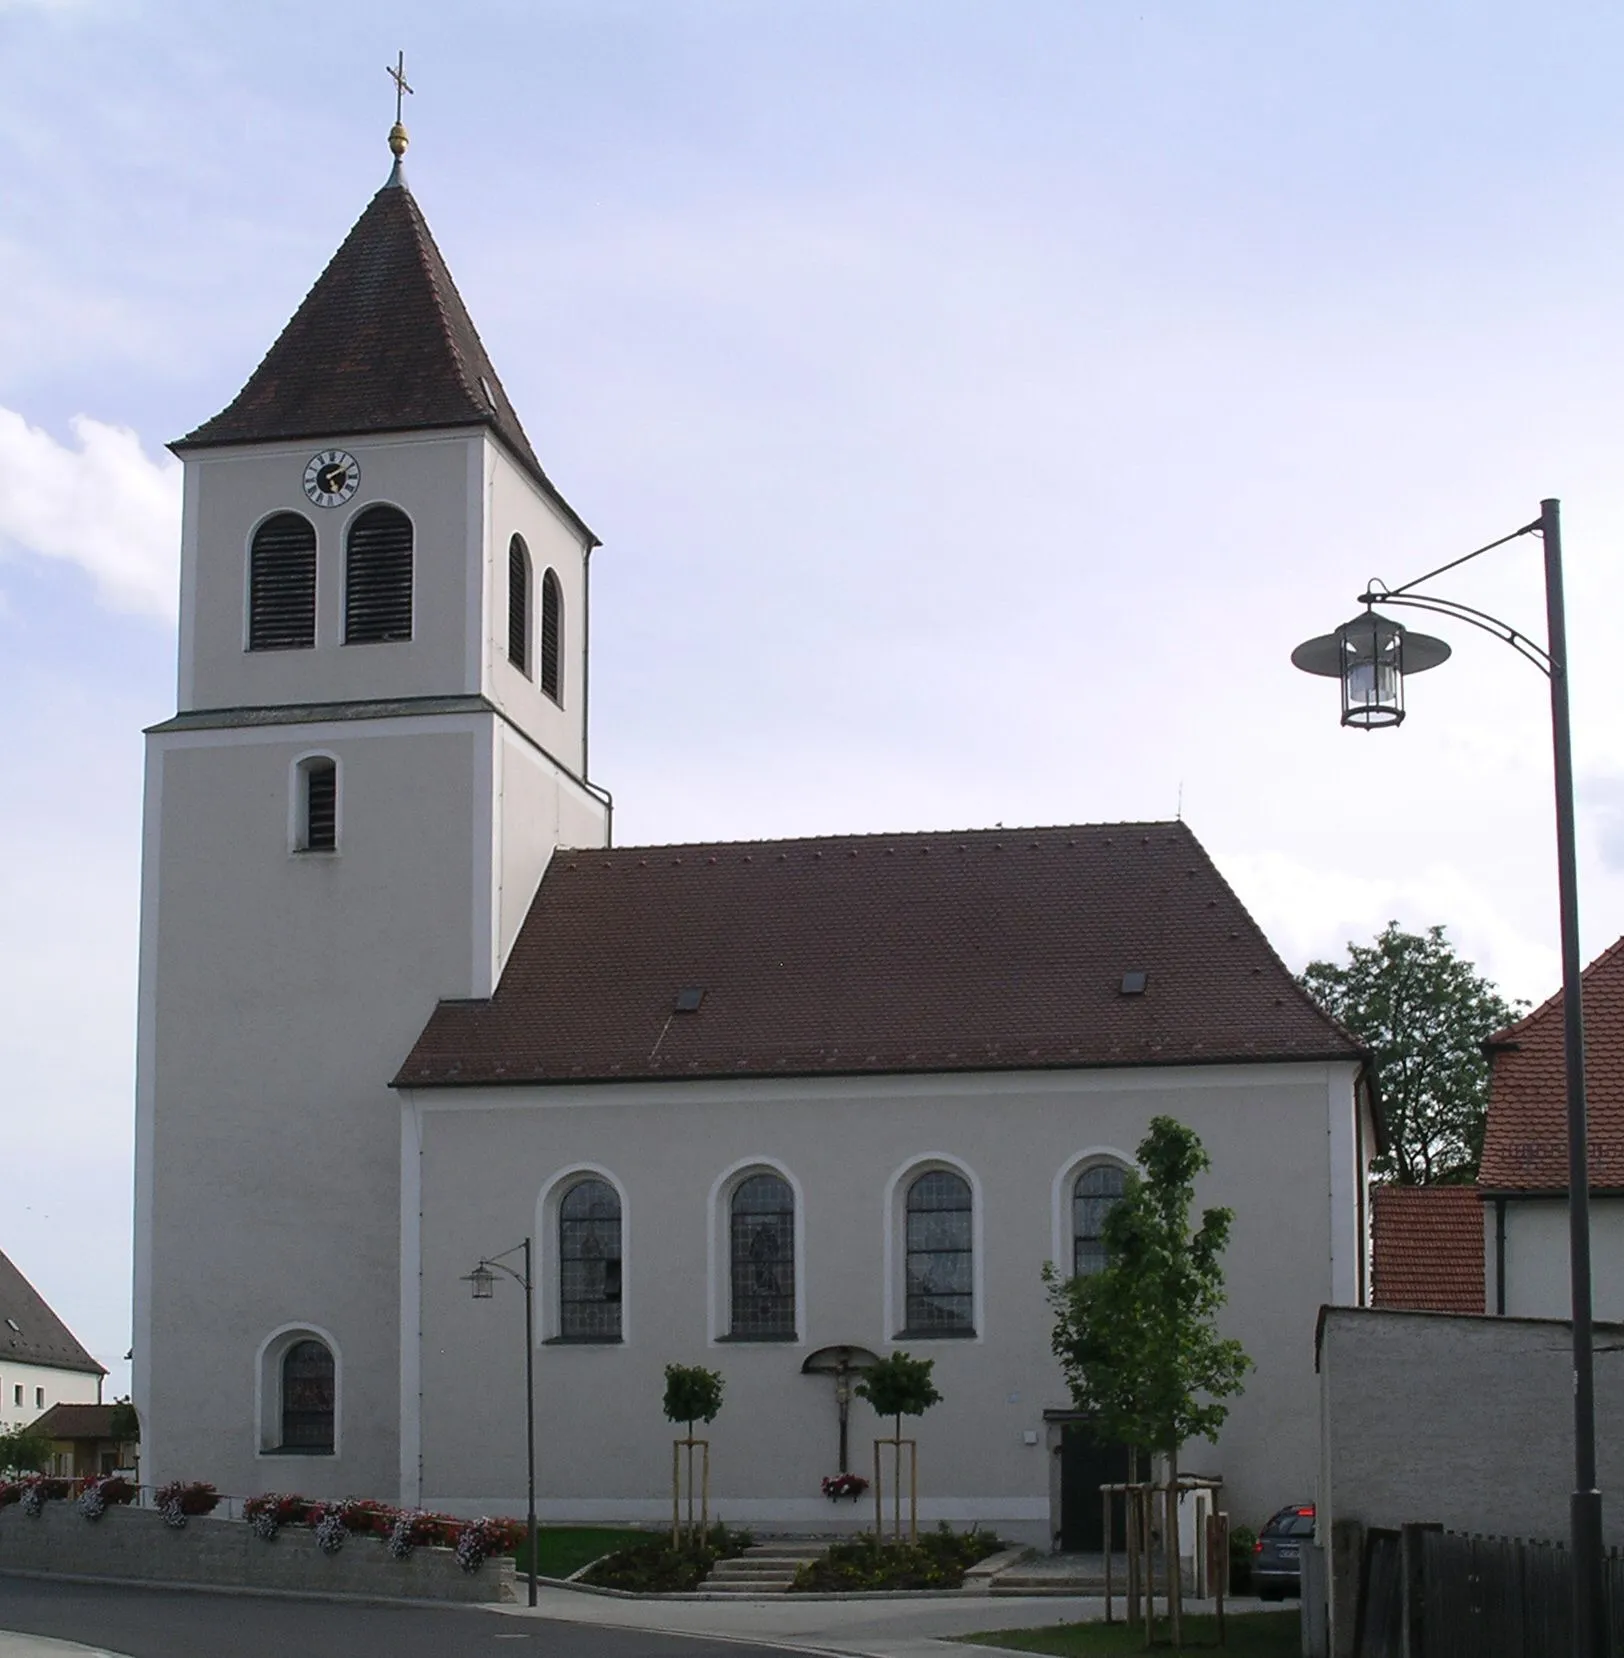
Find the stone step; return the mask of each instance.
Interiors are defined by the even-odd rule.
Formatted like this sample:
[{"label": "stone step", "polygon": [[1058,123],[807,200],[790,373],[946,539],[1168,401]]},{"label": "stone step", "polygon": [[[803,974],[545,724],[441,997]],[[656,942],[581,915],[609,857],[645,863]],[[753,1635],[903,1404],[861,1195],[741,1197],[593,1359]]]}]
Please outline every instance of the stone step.
[{"label": "stone step", "polygon": [[787,1591],[792,1579],[788,1578],[781,1580],[719,1582],[708,1578],[701,1586],[701,1592],[708,1595],[749,1598],[773,1594],[783,1594]]},{"label": "stone step", "polygon": [[754,1544],[741,1556],[733,1557],[737,1559],[793,1559],[798,1561],[819,1558],[829,1546],[827,1541],[773,1541]]},{"label": "stone step", "polygon": [[717,1562],[710,1573],[713,1578],[722,1577],[754,1578],[759,1577],[793,1577],[801,1561],[780,1559],[756,1561],[734,1559]]}]

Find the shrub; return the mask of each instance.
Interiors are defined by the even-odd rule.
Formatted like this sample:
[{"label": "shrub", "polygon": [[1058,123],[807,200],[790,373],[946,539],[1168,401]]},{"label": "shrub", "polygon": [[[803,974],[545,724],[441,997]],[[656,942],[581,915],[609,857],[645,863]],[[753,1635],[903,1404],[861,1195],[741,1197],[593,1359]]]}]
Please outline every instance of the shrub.
[{"label": "shrub", "polygon": [[1249,1527],[1237,1526],[1230,1529],[1228,1542],[1229,1550],[1229,1567],[1228,1592],[1232,1595],[1245,1595],[1251,1593],[1251,1563],[1257,1540],[1257,1533]]},{"label": "shrub", "polygon": [[936,1533],[922,1534],[917,1543],[880,1541],[872,1532],[831,1546],[824,1557],[801,1566],[792,1585],[792,1591],[948,1589],[961,1587],[966,1569],[1006,1546],[994,1533],[975,1531],[956,1535],[944,1523]]},{"label": "shrub", "polygon": [[652,1536],[647,1540],[617,1551],[592,1564],[580,1580],[590,1585],[647,1593],[665,1593],[689,1591],[698,1588],[719,1558],[732,1558],[743,1553],[753,1542],[750,1532],[730,1531],[719,1520],[706,1534],[703,1544],[685,1540],[681,1547],[673,1547],[666,1535]]}]

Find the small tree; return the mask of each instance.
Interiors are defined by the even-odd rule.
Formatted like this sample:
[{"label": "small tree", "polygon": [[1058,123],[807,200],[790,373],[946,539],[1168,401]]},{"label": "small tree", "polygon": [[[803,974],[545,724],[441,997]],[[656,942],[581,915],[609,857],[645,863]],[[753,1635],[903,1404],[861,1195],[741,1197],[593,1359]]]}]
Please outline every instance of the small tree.
[{"label": "small tree", "polygon": [[1233,1219],[1230,1209],[1207,1209],[1194,1233],[1189,1227],[1195,1180],[1211,1163],[1194,1131],[1164,1115],[1154,1119],[1136,1154],[1143,1174],[1131,1172],[1102,1229],[1107,1265],[1096,1274],[1062,1281],[1049,1264],[1044,1275],[1056,1320],[1051,1342],[1078,1410],[1089,1412],[1104,1437],[1162,1452],[1167,1459],[1171,1608],[1175,1643],[1181,1634],[1181,1586],[1178,1567],[1177,1486],[1179,1450],[1186,1439],[1214,1439],[1229,1412],[1224,1400],[1242,1391],[1242,1376],[1252,1364],[1237,1341],[1219,1336],[1215,1319],[1226,1298],[1220,1261]]},{"label": "small tree", "polygon": [[[854,1391],[869,1402],[879,1416],[891,1416],[894,1421],[894,1472],[893,1485],[894,1531],[900,1536],[901,1419],[905,1415],[916,1417],[943,1398],[932,1381],[933,1359],[912,1359],[906,1352],[899,1351],[868,1368]],[[876,1477],[876,1535],[880,1529],[880,1490]],[[917,1531],[917,1516],[910,1507],[910,1530]],[[879,1445],[875,1444],[875,1473],[879,1472]],[[917,1451],[915,1447],[913,1463],[917,1485]]]},{"label": "small tree", "polygon": [[1371,945],[1348,944],[1348,963],[1310,962],[1299,981],[1308,993],[1373,1051],[1389,1150],[1372,1164],[1375,1173],[1405,1184],[1453,1184],[1474,1182],[1481,1157],[1490,1073],[1481,1045],[1488,1036],[1512,1023],[1527,1004],[1508,1000],[1448,943],[1443,926],[1433,926],[1423,934],[1408,933],[1391,920]]},{"label": "small tree", "polygon": [[8,1434],[0,1434],[0,1473],[43,1472],[48,1468],[51,1454],[50,1443],[44,1436],[32,1432],[25,1427]]},{"label": "small tree", "polygon": [[686,1440],[674,1443],[672,1479],[673,1503],[672,1541],[676,1547],[681,1530],[681,1450],[687,1449],[687,1531],[695,1540],[708,1529],[709,1442],[697,1442],[703,1447],[701,1512],[696,1526],[694,1511],[693,1451],[696,1443],[693,1432],[695,1421],[712,1422],[719,1413],[723,1401],[724,1381],[721,1374],[699,1366],[666,1365],[663,1410],[669,1421],[686,1423]]},{"label": "small tree", "polygon": [[665,1368],[666,1389],[664,1399],[664,1413],[670,1421],[686,1423],[687,1437],[692,1438],[694,1422],[702,1421],[708,1424],[720,1413],[725,1385],[722,1374],[701,1367],[668,1364]]},{"label": "small tree", "polygon": [[138,1415],[131,1401],[127,1397],[116,1400],[113,1405],[109,1423],[109,1437],[122,1445],[137,1444],[140,1440],[140,1431]]}]

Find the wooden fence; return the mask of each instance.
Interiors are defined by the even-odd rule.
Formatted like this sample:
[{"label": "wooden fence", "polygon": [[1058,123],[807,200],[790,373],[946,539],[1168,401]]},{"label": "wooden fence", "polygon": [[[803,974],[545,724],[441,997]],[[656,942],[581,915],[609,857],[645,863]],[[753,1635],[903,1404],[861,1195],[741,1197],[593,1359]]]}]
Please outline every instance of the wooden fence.
[{"label": "wooden fence", "polygon": [[[1401,1532],[1372,1527],[1365,1535],[1353,1649],[1358,1658],[1554,1658],[1571,1650],[1572,1579],[1571,1556],[1562,1544],[1446,1532],[1439,1527],[1414,1525]],[[1613,1651],[1624,1654],[1624,1560],[1614,1548],[1604,1562]]]}]

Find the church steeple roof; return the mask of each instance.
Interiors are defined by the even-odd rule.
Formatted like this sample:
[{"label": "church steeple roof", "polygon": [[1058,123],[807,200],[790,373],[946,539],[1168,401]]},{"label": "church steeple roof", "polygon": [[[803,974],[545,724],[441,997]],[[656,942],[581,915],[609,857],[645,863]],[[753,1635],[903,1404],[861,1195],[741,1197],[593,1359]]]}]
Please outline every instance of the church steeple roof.
[{"label": "church steeple roof", "polygon": [[479,425],[492,428],[517,460],[582,529],[586,529],[543,472],[397,161],[389,181],[380,189],[248,381],[228,407],[172,445],[176,451],[245,443]]}]

